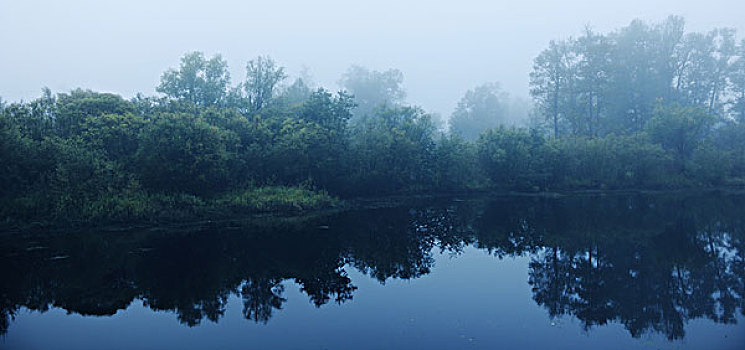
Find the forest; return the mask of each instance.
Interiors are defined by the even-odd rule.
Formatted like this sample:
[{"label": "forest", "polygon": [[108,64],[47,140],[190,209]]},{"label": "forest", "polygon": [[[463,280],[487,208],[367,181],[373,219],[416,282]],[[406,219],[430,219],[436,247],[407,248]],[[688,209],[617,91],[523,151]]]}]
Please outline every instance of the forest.
[{"label": "forest", "polygon": [[57,94],[45,88],[39,98],[28,102],[0,103],[0,226],[78,224],[226,216],[252,212],[293,212],[342,206],[345,199],[399,195],[477,191],[548,192],[552,191],[648,189],[659,190],[745,186],[745,40],[738,41],[734,29],[722,28],[704,32],[686,32],[684,19],[672,16],[657,24],[638,20],[609,33],[598,33],[588,28],[577,37],[553,41],[535,58],[530,80],[531,111],[521,110],[496,83],[481,84],[466,92],[445,125],[438,116],[406,103],[402,73],[394,68],[383,72],[352,65],[341,78],[339,93],[315,86],[307,77],[290,79],[284,68],[270,57],[260,55],[246,64],[246,77],[233,85],[225,59],[193,51],[182,56],[179,66],[162,73],[156,96],[138,95],[128,100],[116,94],[79,89]]}]

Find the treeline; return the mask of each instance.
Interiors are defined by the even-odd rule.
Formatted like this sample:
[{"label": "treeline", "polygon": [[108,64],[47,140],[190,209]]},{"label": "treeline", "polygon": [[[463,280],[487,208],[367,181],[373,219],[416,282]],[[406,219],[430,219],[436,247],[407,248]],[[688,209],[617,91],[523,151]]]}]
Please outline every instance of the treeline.
[{"label": "treeline", "polygon": [[[247,62],[245,80],[232,86],[226,63],[219,55],[209,58],[198,52],[185,54],[179,67],[165,72],[157,89],[162,97],[137,96],[129,101],[113,94],[79,90],[54,95],[46,89],[42,97],[29,102],[0,104],[0,204],[5,222],[129,220],[163,216],[224,215],[235,212],[265,210],[300,210],[334,205],[332,196],[349,197],[400,193],[456,191],[491,188],[536,191],[571,189],[661,188],[742,184],[745,177],[745,129],[742,111],[742,78],[745,74],[744,44],[734,45],[734,32],[720,29],[707,34],[682,34],[682,20],[673,18],[652,27],[639,22],[606,36],[589,32],[579,39],[552,44],[536,60],[536,68],[531,77],[538,112],[529,128],[504,127],[496,113],[505,113],[503,94],[493,85],[485,85],[468,92],[454,113],[449,134],[443,131],[436,118],[417,107],[405,105],[400,71],[377,72],[354,66],[341,79],[345,91],[334,93],[313,86],[306,77],[290,81],[283,68],[266,56]],[[558,61],[549,60],[558,47],[562,47]],[[668,38],[678,32],[679,40]]]},{"label": "treeline", "polygon": [[541,115],[546,118],[549,130],[554,136],[577,135],[592,137],[643,132],[660,104],[667,105],[695,106],[723,121],[736,120],[745,122],[745,40],[737,44],[735,30],[728,28],[715,29],[707,33],[685,32],[684,18],[672,16],[660,23],[651,25],[637,19],[629,25],[606,35],[594,32],[588,27],[580,37],[551,42],[535,60],[530,79],[531,91]]}]

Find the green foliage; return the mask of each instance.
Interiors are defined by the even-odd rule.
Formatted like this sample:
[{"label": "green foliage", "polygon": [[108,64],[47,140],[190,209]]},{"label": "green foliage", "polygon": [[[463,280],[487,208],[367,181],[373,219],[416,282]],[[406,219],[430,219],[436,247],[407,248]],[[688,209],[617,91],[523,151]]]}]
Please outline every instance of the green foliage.
[{"label": "green foliage", "polygon": [[153,191],[171,191],[195,194],[207,194],[227,188],[230,183],[228,165],[233,158],[240,142],[235,133],[209,124],[202,118],[187,114],[161,114],[149,123],[138,136],[139,145],[134,162],[145,187]]},{"label": "green foliage", "polygon": [[253,111],[257,111],[273,100],[275,96],[278,85],[287,77],[283,67],[278,67],[275,61],[268,57],[260,56],[255,59],[248,62],[246,68],[247,72],[246,81],[243,86],[245,91],[248,96],[248,101]]},{"label": "green foliage", "polygon": [[582,138],[568,138],[552,141],[552,145],[556,150],[556,157],[552,165],[553,181],[557,184],[563,184],[570,187],[593,188],[654,188],[676,183],[678,179],[672,174],[667,171],[670,163],[669,157],[660,146],[652,144],[644,134],[628,136],[619,136],[611,135],[607,137],[594,139]]},{"label": "green foliage", "polygon": [[171,69],[162,75],[160,85],[155,89],[170,98],[183,100],[198,106],[211,106],[223,104],[227,100],[230,78],[226,61],[218,54],[207,60],[202,52],[192,52],[182,56],[179,70]]},{"label": "green foliage", "polygon": [[255,189],[231,192],[217,199],[216,203],[218,207],[226,207],[237,212],[257,212],[280,211],[298,211],[324,209],[340,205],[338,200],[330,196],[327,192],[323,191],[319,192],[300,187],[267,186]]},{"label": "green foliage", "polygon": [[652,141],[661,145],[664,149],[672,151],[675,155],[680,164],[685,160],[690,158],[693,152],[708,133],[711,127],[715,121],[714,117],[701,108],[697,107],[683,107],[676,105],[672,106],[659,106],[655,109],[654,116],[649,122],[647,129]]},{"label": "green foliage", "polygon": [[13,194],[18,193],[23,193],[34,179],[33,172],[35,171],[33,161],[36,157],[36,149],[29,138],[23,136],[18,125],[12,120],[7,117],[4,113],[0,112],[0,198],[7,198]]},{"label": "green foliage", "polygon": [[745,178],[745,123],[741,122],[737,123],[730,122],[714,130],[714,133],[710,136],[708,141],[713,144],[715,148],[721,152],[725,152],[729,155],[732,168],[732,177]]},{"label": "green foliage", "polygon": [[[44,141],[42,148],[47,152],[53,152],[55,162],[54,167],[48,175],[49,181],[49,192],[44,195],[45,199],[51,206],[51,214],[55,219],[65,221],[79,219],[81,213],[90,213],[98,200],[117,193],[128,184],[127,174],[120,171],[115,163],[106,158],[101,150],[92,147],[80,138],[65,139],[57,138],[52,138]],[[38,203],[42,207],[48,203]]]},{"label": "green foliage", "polygon": [[3,117],[18,127],[22,136],[30,138],[36,141],[40,141],[44,138],[53,136],[57,134],[55,127],[56,111],[56,98],[48,88],[44,88],[42,97],[27,103],[17,103],[11,104],[5,107],[2,112]]},{"label": "green foliage", "polygon": [[105,151],[107,158],[126,164],[130,164],[139,146],[138,141],[138,136],[147,122],[143,117],[128,112],[121,114],[107,114],[95,116],[87,116],[83,125],[83,137],[89,143]]},{"label": "green foliage", "polygon": [[495,129],[491,129],[481,134],[477,142],[478,154],[479,161],[482,167],[494,184],[501,187],[513,187],[524,188],[530,184],[534,178],[542,175],[542,155],[544,144],[544,139],[537,134],[524,129],[520,129],[499,127]]},{"label": "green foliage", "polygon": [[117,115],[135,111],[133,105],[129,102],[117,95],[105,93],[98,93],[87,90],[76,89],[67,94],[58,94],[55,106],[55,120],[57,135],[66,138],[81,135],[83,131],[86,120],[90,119],[94,119],[104,115],[109,115],[113,114]]},{"label": "green foliage", "polygon": [[353,155],[351,173],[352,182],[356,187],[353,191],[365,193],[375,192],[380,193],[428,188],[432,180],[432,168],[435,145],[433,139],[435,128],[430,116],[424,113],[421,109],[409,107],[381,107],[356,127],[352,148]]},{"label": "green foliage", "polygon": [[705,185],[722,185],[731,173],[733,166],[733,157],[728,153],[715,148],[713,144],[709,142],[705,142],[698,146],[693,153],[690,162],[687,163],[686,170],[690,173],[692,178],[700,184]]},{"label": "green foliage", "polygon": [[[496,85],[485,85],[468,92],[451,118],[451,134],[440,136],[433,116],[416,107],[403,107],[402,74],[394,69],[382,73],[352,66],[341,82],[354,95],[312,89],[301,78],[284,90],[279,87],[286,74],[269,58],[261,57],[249,63],[246,83],[231,88],[226,64],[218,55],[208,60],[199,52],[185,55],[178,70],[166,71],[158,88],[167,97],[146,97],[139,94],[129,102],[116,95],[79,89],[55,95],[45,88],[41,97],[28,103],[0,103],[0,221],[26,224],[34,220],[67,223],[174,219],[221,216],[258,211],[308,210],[336,205],[330,195],[347,196],[495,189],[531,191],[737,185],[745,183],[745,124],[738,120],[741,57],[734,57],[733,33],[723,29],[704,35],[683,35],[681,20],[674,17],[655,27],[638,22],[606,36],[588,30],[576,40],[554,42],[536,59],[530,89],[537,103],[537,116],[549,122],[530,129],[504,127],[507,105]],[[672,69],[669,61],[684,49],[692,49],[690,66]]]},{"label": "green foliage", "polygon": [[434,159],[435,159],[433,185],[436,190],[458,190],[478,188],[483,187],[485,177],[478,163],[477,150],[476,146],[472,143],[465,140],[456,135],[442,135],[437,142]]}]

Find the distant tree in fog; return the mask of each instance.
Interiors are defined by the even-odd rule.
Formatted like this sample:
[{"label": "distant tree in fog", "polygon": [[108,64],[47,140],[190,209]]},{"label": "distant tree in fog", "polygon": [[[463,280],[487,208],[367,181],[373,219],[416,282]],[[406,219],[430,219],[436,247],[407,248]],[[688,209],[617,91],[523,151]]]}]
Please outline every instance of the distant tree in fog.
[{"label": "distant tree in fog", "polygon": [[353,65],[344,73],[339,83],[346,90],[354,96],[357,107],[354,112],[356,116],[361,117],[370,114],[374,109],[383,105],[391,107],[401,104],[404,101],[406,94],[403,88],[403,76],[402,72],[396,69],[390,69],[382,72],[371,70],[361,66]]},{"label": "distant tree in fog", "polygon": [[506,93],[502,92],[498,84],[494,83],[486,83],[466,92],[464,96],[459,102],[450,119],[450,129],[451,133],[459,135],[467,140],[475,140],[484,131],[498,126],[507,122],[508,104],[508,97]]},{"label": "distant tree in fog", "polygon": [[600,137],[610,134],[631,134],[644,131],[655,113],[656,106],[677,104],[684,107],[700,107],[707,113],[726,119],[739,118],[745,113],[745,68],[742,45],[736,45],[734,29],[724,28],[703,32],[685,33],[685,21],[682,17],[671,16],[659,23],[649,24],[636,19],[627,26],[607,34],[599,34],[588,29],[579,37],[557,42],[552,40],[546,49],[537,56],[530,77],[531,94],[537,106],[537,112],[551,123],[554,136],[565,134],[593,137]]}]

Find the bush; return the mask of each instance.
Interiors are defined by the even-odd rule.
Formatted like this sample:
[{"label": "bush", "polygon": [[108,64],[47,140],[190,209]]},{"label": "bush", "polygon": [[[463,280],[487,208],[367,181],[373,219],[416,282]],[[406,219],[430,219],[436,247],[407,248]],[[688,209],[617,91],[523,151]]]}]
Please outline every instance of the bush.
[{"label": "bush", "polygon": [[500,127],[483,132],[477,141],[478,157],[481,166],[493,183],[499,187],[522,188],[528,188],[536,185],[545,174],[544,162],[545,142],[541,136],[534,132],[522,129]]},{"label": "bush", "polygon": [[216,200],[215,203],[218,207],[228,207],[238,212],[297,211],[329,208],[339,204],[339,201],[330,196],[324,191],[318,192],[300,187],[267,186],[261,188],[232,192],[225,195]]},{"label": "bush", "polygon": [[571,187],[604,188],[647,187],[657,187],[662,186],[671,181],[668,174],[670,159],[660,146],[652,144],[643,134],[628,136],[618,136],[612,135],[602,138],[591,139],[582,137],[574,138],[565,138],[554,142],[560,160],[556,162],[553,170],[557,176],[556,182]]},{"label": "bush", "polygon": [[232,132],[209,124],[202,119],[188,114],[161,114],[152,120],[139,135],[139,147],[135,157],[135,166],[144,186],[152,191],[180,192],[201,195],[206,195],[226,189],[231,183],[229,166],[239,145],[239,138]]}]

